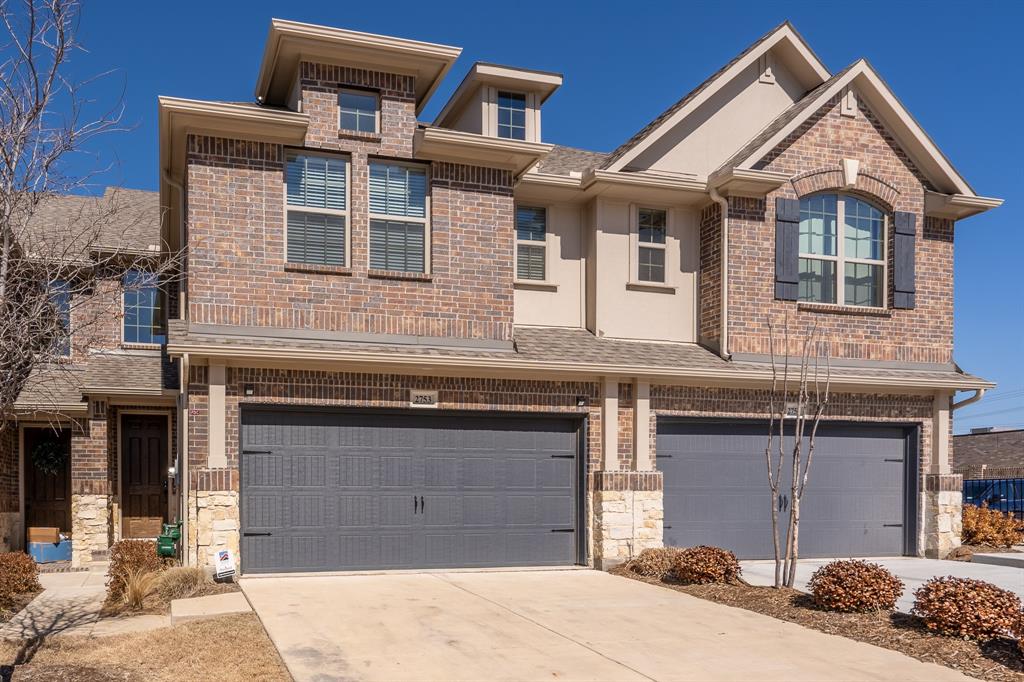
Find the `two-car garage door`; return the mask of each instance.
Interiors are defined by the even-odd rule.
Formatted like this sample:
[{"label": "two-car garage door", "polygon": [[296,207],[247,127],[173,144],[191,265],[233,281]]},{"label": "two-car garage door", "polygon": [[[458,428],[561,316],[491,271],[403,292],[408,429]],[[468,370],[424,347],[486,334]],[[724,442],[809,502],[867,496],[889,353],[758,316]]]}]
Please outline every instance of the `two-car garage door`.
[{"label": "two-car garage door", "polygon": [[[916,461],[912,429],[897,425],[873,424],[821,424],[816,439],[816,449],[801,507],[800,554],[805,557],[891,556],[914,553]],[[664,542],[671,546],[717,545],[734,551],[740,559],[771,558],[773,554],[765,452],[767,424],[760,422],[658,418],[656,447],[657,467],[664,472]],[[788,511],[789,477],[782,478],[782,518]]]},{"label": "two-car garage door", "polygon": [[578,532],[579,422],[560,418],[276,410],[244,409],[241,430],[242,560],[245,573],[393,568],[570,565],[579,562]]}]

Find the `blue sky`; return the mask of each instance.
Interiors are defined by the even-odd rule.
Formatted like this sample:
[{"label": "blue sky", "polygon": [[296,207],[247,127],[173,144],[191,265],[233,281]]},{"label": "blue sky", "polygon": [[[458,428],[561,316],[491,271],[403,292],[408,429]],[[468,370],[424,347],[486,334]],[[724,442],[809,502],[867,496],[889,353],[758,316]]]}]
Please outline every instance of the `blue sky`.
[{"label": "blue sky", "polygon": [[981,403],[956,412],[957,433],[976,426],[1003,425],[1024,428],[1024,290],[1020,277],[1024,212],[1024,138],[1018,124],[1024,107],[1019,29],[1024,23],[1024,3],[972,2],[967,13],[962,2],[665,2],[521,2],[492,5],[456,1],[367,3],[329,2],[134,2],[107,0],[86,4],[79,38],[88,52],[74,56],[73,70],[81,76],[113,71],[89,91],[99,103],[113,101],[123,90],[130,131],[107,138],[97,154],[115,164],[105,181],[135,188],[157,188],[156,96],[162,94],[202,99],[250,101],[269,20],[272,16],[462,46],[463,55],[420,118],[431,121],[470,65],[478,60],[563,72],[566,82],[544,107],[545,141],[604,151],[612,149],[765,32],[788,17],[832,72],[866,56],[978,193],[1006,199],[1005,207],[961,223],[956,234],[955,340],[957,361],[967,370],[1000,383]]}]

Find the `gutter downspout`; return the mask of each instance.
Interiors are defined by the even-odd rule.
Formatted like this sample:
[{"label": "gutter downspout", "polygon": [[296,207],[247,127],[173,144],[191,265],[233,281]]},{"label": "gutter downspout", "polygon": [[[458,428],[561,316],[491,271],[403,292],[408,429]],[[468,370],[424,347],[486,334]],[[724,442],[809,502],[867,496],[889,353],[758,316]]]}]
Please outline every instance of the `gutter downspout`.
[{"label": "gutter downspout", "polygon": [[180,360],[179,401],[179,427],[181,431],[179,438],[179,465],[181,480],[179,487],[182,502],[181,509],[182,535],[182,565],[190,565],[189,556],[191,547],[189,537],[190,486],[188,427],[188,397],[189,353],[184,353]]},{"label": "gutter downspout", "polygon": [[965,407],[978,401],[985,395],[987,389],[983,388],[975,389],[974,395],[957,402],[952,403],[951,407],[951,411],[954,411],[963,407]]},{"label": "gutter downspout", "polygon": [[721,240],[721,313],[722,323],[719,354],[722,358],[728,360],[730,356],[728,350],[728,240],[729,210],[728,201],[718,193],[716,188],[709,185],[709,193],[712,200],[719,204],[721,211],[722,236]]}]

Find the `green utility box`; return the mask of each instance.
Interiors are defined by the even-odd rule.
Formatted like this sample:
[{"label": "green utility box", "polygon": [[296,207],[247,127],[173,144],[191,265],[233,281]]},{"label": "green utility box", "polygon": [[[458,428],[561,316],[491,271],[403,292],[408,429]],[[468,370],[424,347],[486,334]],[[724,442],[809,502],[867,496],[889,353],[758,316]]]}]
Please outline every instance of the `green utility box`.
[{"label": "green utility box", "polygon": [[170,524],[164,523],[162,527],[162,532],[157,539],[157,552],[159,556],[166,557],[174,557],[177,553],[177,545],[181,538],[181,522]]}]

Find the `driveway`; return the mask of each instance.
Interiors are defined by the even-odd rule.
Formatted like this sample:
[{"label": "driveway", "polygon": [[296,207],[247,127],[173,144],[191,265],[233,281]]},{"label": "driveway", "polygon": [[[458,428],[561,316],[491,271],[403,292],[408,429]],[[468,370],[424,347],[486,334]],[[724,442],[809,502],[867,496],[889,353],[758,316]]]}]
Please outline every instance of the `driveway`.
[{"label": "driveway", "polygon": [[241,585],[296,680],[750,680],[967,680],[950,669],[915,660],[898,653],[804,628],[752,612],[719,605],[664,588],[589,570],[408,573],[315,577],[244,578]]},{"label": "driveway", "polygon": [[[909,613],[914,601],[913,592],[934,576],[951,576],[983,580],[1015,593],[1024,599],[1024,572],[1021,568],[986,564],[917,558],[881,558],[866,560],[884,566],[905,583],[905,590],[897,605],[898,610]],[[774,561],[743,561],[743,578],[754,585],[772,585],[774,580]],[[795,587],[805,591],[812,574],[821,566],[828,563],[832,559],[808,559],[798,561]]]}]

